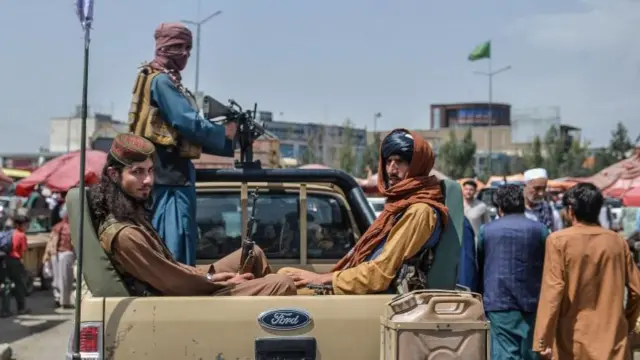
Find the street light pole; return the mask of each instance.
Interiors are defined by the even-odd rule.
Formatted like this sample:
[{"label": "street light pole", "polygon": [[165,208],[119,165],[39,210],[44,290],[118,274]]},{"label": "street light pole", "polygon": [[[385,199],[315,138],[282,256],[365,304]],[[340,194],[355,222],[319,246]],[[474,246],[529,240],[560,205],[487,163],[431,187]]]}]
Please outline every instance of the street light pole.
[{"label": "street light pole", "polygon": [[380,117],[381,119],[382,114],[379,112],[378,112],[374,114],[373,119],[373,125],[374,133],[377,133],[377,122]]},{"label": "street light pole", "polygon": [[[199,83],[200,55],[201,26],[202,26],[214,17],[219,15],[223,12],[220,10],[212,13],[205,18],[201,20],[197,21],[185,20],[181,20],[181,22],[187,24],[192,25],[196,27],[196,60],[195,81],[194,94],[198,97]],[[198,3],[198,18],[200,14],[200,3]]]},{"label": "street light pole", "polygon": [[498,74],[506,71],[511,69],[511,66],[509,65],[494,71],[492,69],[491,59],[489,59],[489,71],[485,72],[475,71],[474,74],[480,75],[487,76],[489,81],[489,92],[488,109],[489,131],[489,143],[488,141],[489,152],[487,170],[487,176],[492,172],[492,132],[493,122],[494,122],[492,109],[493,101],[493,77]]}]

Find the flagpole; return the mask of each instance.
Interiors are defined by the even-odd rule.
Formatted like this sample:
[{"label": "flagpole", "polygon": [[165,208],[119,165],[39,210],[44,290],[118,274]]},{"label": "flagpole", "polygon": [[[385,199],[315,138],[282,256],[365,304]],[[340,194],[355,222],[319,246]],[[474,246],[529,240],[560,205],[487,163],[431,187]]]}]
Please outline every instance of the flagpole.
[{"label": "flagpole", "polygon": [[81,327],[81,313],[80,309],[82,297],[82,283],[83,279],[82,275],[83,263],[83,249],[84,241],[83,237],[84,231],[85,183],[86,142],[86,127],[88,112],[88,81],[89,59],[90,31],[90,24],[86,24],[84,27],[85,32],[84,37],[84,60],[83,79],[82,102],[81,114],[82,118],[81,122],[80,157],[79,198],[79,208],[80,214],[78,236],[79,234],[77,254],[79,254],[77,261],[76,276],[75,309],[74,336],[72,360],[81,360],[80,347],[81,341],[80,337]]},{"label": "flagpole", "polygon": [[[488,142],[488,156],[486,168],[486,175],[489,176],[492,171],[492,151],[493,153],[492,145],[493,117],[493,77],[498,74],[511,69],[510,65],[494,71],[492,64],[492,52],[490,47],[489,50],[488,56],[483,56],[482,58],[488,58],[488,72],[475,71],[474,73],[480,75],[488,76],[488,122],[489,120],[488,129],[488,133],[489,137]],[[474,58],[472,53],[469,58],[470,61],[478,60],[479,57]],[[488,43],[491,47],[491,42],[489,39]]]},{"label": "flagpole", "polygon": [[488,75],[489,86],[488,109],[488,118],[489,122],[488,135],[489,133],[488,149],[489,155],[487,169],[487,176],[491,176],[492,172],[492,129],[493,125],[492,106],[493,99],[492,88],[493,77],[494,75],[492,71],[492,58],[491,53],[488,59]]}]

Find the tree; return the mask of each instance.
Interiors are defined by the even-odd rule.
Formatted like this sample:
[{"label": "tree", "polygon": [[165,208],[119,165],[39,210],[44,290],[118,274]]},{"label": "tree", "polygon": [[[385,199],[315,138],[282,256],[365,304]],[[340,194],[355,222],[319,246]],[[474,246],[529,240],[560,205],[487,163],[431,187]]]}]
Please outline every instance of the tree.
[{"label": "tree", "polygon": [[339,165],[340,169],[350,174],[353,174],[355,170],[356,161],[354,149],[355,141],[354,143],[353,128],[353,124],[350,119],[346,119],[343,125],[342,145],[338,151]]},{"label": "tree", "polygon": [[374,137],[372,142],[366,146],[361,166],[361,173],[365,175],[368,167],[374,175],[378,170],[379,156],[379,152],[381,144],[380,134],[376,132],[372,135]]},{"label": "tree", "polygon": [[453,129],[450,133],[449,140],[440,147],[438,155],[438,169],[452,178],[458,178],[473,177],[475,174],[474,168],[475,160],[476,145],[472,137],[471,128],[469,128],[462,140],[458,140]]},{"label": "tree", "polygon": [[539,168],[544,166],[544,162],[545,160],[542,154],[542,142],[539,136],[535,136],[535,137],[531,145],[530,152],[524,155],[523,161],[526,168]]},{"label": "tree", "polygon": [[547,171],[551,179],[559,176],[560,172],[560,167],[564,160],[565,143],[558,127],[552,126],[545,135],[543,143],[545,155],[544,167]]},{"label": "tree", "polygon": [[609,151],[611,155],[612,155],[616,162],[626,159],[628,151],[633,149],[634,145],[631,141],[627,129],[622,122],[618,122],[615,129],[611,133],[611,139],[609,145]]},{"label": "tree", "polygon": [[[618,122],[615,129],[611,131],[611,137],[607,148],[599,149],[594,153],[594,164],[592,170],[594,174],[626,158],[627,153],[634,148],[634,144],[631,141],[626,127],[620,122]],[[640,136],[639,135],[636,141],[640,140]]]},{"label": "tree", "polygon": [[584,165],[587,158],[588,144],[582,145],[578,140],[573,140],[568,151],[564,152],[564,157],[563,161],[559,167],[559,175],[567,175],[575,177],[579,177],[588,176],[590,173],[589,169],[585,168]]},{"label": "tree", "polygon": [[308,138],[308,142],[300,156],[300,161],[301,165],[308,164],[314,164],[319,162],[318,151],[318,142],[319,132],[312,131]]}]

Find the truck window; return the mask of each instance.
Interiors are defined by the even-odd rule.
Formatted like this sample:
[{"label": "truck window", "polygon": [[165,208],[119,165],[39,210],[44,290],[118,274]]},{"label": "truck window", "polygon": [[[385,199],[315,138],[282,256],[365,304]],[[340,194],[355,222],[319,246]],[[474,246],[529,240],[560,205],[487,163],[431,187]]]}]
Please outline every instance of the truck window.
[{"label": "truck window", "polygon": [[[299,194],[261,193],[256,203],[256,216],[257,222],[252,233],[253,239],[265,252],[269,259],[300,259]],[[198,245],[196,255],[197,259],[219,259],[238,249],[241,243],[241,231],[242,227],[240,197],[238,193],[198,193],[197,203]],[[345,255],[354,244],[354,237],[350,218],[342,201],[332,196],[320,194],[307,194],[307,258],[312,259],[339,259]]]}]

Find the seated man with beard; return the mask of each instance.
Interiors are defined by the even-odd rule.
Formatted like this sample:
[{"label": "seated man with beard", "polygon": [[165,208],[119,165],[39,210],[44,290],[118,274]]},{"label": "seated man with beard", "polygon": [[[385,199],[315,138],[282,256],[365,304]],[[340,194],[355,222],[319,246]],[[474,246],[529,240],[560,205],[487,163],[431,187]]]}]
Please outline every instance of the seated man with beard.
[{"label": "seated man with beard", "polygon": [[[323,274],[292,268],[282,268],[279,273],[286,274],[296,281],[296,285],[301,288],[310,285],[325,285],[332,288],[334,294],[343,295],[406,292],[425,288],[428,271],[433,263],[434,249],[440,240],[441,235],[446,229],[449,212],[438,179],[430,173],[435,163],[435,156],[429,143],[418,134],[404,129],[396,129],[383,139],[380,152],[378,176],[378,191],[387,198],[384,209],[347,255],[343,257],[329,273]],[[307,289],[301,289],[301,294]]]},{"label": "seated man with beard", "polygon": [[223,258],[210,266],[208,271],[177,262],[157,234],[150,222],[152,205],[152,200],[150,196],[154,178],[153,172],[155,151],[154,146],[149,140],[132,134],[120,134],[114,140],[105,165],[100,183],[90,190],[90,206],[94,213],[99,227],[98,231],[101,245],[112,261],[115,268],[122,276],[125,283],[134,296],[146,296],[267,295],[296,295],[296,290],[293,281],[284,275],[273,274],[261,249],[255,248],[257,258],[251,273],[238,275],[241,254],[239,250]]}]

